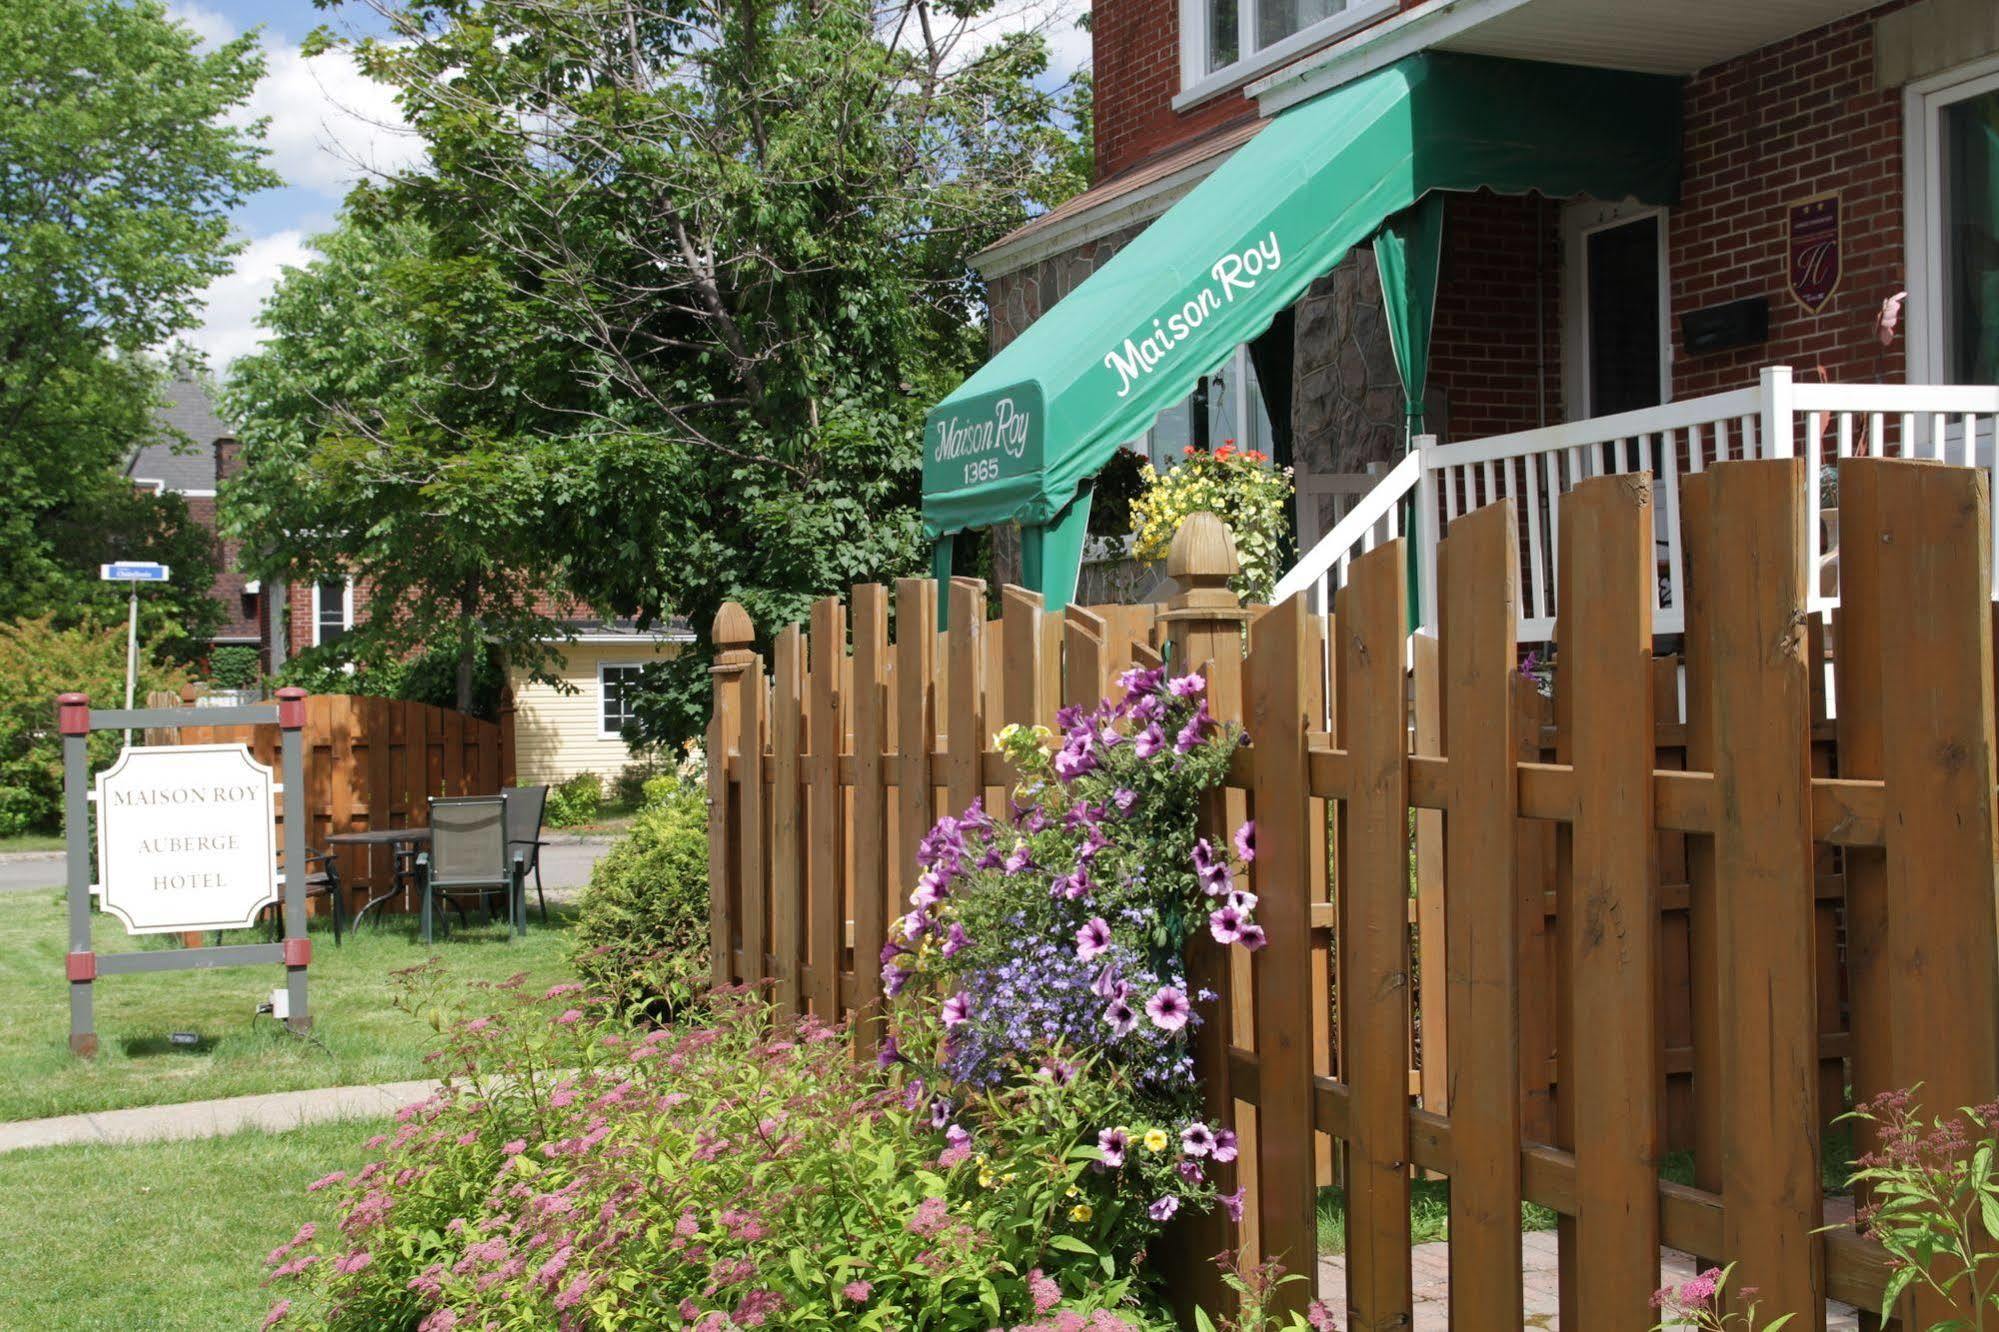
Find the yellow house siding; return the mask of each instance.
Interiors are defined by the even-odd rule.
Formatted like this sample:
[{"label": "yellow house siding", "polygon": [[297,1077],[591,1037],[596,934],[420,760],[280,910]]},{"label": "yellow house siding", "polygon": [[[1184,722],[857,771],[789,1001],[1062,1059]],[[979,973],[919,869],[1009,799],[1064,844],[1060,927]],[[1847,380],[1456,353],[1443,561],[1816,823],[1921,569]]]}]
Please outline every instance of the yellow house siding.
[{"label": "yellow house siding", "polygon": [[680,645],[637,639],[607,643],[579,642],[563,647],[561,676],[574,690],[566,693],[550,685],[530,682],[522,671],[512,672],[517,779],[522,785],[556,784],[585,771],[596,772],[609,782],[632,760],[622,739],[602,735],[603,696],[600,687],[600,667],[606,664],[638,664],[676,656]]}]

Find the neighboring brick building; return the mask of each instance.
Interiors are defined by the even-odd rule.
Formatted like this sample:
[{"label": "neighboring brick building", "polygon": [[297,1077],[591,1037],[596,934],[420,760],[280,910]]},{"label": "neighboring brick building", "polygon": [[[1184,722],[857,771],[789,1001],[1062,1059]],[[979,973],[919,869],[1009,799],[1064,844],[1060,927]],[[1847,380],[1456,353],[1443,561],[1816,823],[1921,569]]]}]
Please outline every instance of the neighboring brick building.
[{"label": "neighboring brick building", "polygon": [[[169,434],[134,451],[126,466],[126,475],[141,489],[181,495],[192,517],[212,532],[216,530],[216,500],[223,483],[239,469],[241,445],[232,427],[222,419],[202,384],[192,377],[177,376],[166,385],[159,419]],[[210,642],[215,645],[262,645],[265,640],[265,598],[259,585],[243,576],[238,567],[238,544],[232,541],[218,541],[218,569],[210,594],[223,610],[224,621]]]},{"label": "neighboring brick building", "polygon": [[[1671,205],[1484,191],[1448,194],[1425,406],[1427,429],[1450,441],[1504,433],[1752,385],[1761,366],[1788,364],[1800,379],[1931,383],[1999,381],[1999,4],[1943,0],[1862,4],[1849,0],[1687,0],[1671,5],[1621,0],[1099,0],[1094,11],[1097,182],[1090,191],[998,242],[976,260],[991,293],[995,352],[1061,300],[1282,112],[1425,50],[1671,75],[1681,79],[1678,191]],[[1363,247],[1318,279],[1295,304],[1288,327],[1290,382],[1266,394],[1255,370],[1277,354],[1264,340],[1217,366],[1191,399],[1163,413],[1140,445],[1165,466],[1203,432],[1195,403],[1206,396],[1206,435],[1272,447],[1300,476],[1300,538],[1313,541],[1356,488],[1348,478],[1401,452],[1403,405],[1370,256]],[[1793,210],[1800,227],[1838,217],[1838,269],[1806,305],[1791,284]],[[1908,292],[1900,329],[1885,348],[1875,325],[1884,300]],[[1721,333],[1690,348],[1686,318],[1708,319]]]}]

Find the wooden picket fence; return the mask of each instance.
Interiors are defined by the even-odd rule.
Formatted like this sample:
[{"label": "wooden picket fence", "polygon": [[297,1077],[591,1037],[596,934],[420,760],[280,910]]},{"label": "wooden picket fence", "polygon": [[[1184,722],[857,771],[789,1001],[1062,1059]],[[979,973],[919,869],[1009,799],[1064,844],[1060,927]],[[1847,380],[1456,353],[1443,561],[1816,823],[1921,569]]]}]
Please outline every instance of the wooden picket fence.
[{"label": "wooden picket fence", "polygon": [[[1397,541],[1359,560],[1330,617],[1312,617],[1302,600],[1244,609],[1225,588],[1235,560],[1219,522],[1199,514],[1181,531],[1168,569],[1186,590],[1167,607],[1044,610],[1034,595],[1008,587],[990,623],[982,583],[952,580],[948,633],[935,633],[939,587],[921,579],[888,589],[861,585],[777,634],[768,668],[739,607],[718,616],[715,710],[710,732],[712,940],[718,982],[771,978],[781,1005],[828,1016],[879,1011],[879,946],[914,880],[916,842],[937,815],[1001,797],[1012,775],[991,734],[1100,697],[1130,661],[1205,670],[1214,711],[1253,736],[1204,817],[1212,834],[1254,816],[1259,853],[1250,875],[1270,944],[1255,956],[1196,942],[1188,979],[1222,996],[1195,1049],[1210,1114],[1237,1127],[1244,1151],[1220,1187],[1247,1187],[1245,1219],[1191,1218],[1172,1269],[1184,1303],[1226,1304],[1205,1257],[1229,1246],[1314,1271],[1317,1188],[1335,1175],[1347,1191],[1347,1327],[1406,1328],[1413,1317],[1408,1206],[1412,1173],[1449,1177],[1451,1327],[1521,1328],[1521,1201],[1558,1212],[1562,1328],[1650,1328],[1661,1243],[1738,1265],[1733,1288],[1758,1287],[1765,1316],[1796,1310],[1795,1329],[1823,1329],[1827,1298],[1875,1308],[1890,1270],[1878,1245],[1849,1227],[1823,1232],[1820,1148],[1826,1124],[1857,1098],[1921,1083],[1923,1103],[1942,1112],[1999,1097],[1999,919],[1995,919],[1994,630],[1989,493],[1978,470],[1881,459],[1842,462],[1843,603],[1826,625],[1808,615],[1804,474],[1796,459],[1727,463],[1681,481],[1688,628],[1676,657],[1661,659],[1652,634],[1652,488],[1642,475],[1585,480],[1560,507],[1560,609],[1551,700],[1518,673],[1516,523],[1509,501],[1453,522],[1438,555],[1439,638],[1406,637],[1405,554]],[[1660,1158],[1675,1146],[1695,1152],[1694,1185],[1661,1181]],[[1948,1312],[1904,1296],[1903,1325],[1923,1329]],[[1830,655],[1835,707],[1821,696]]]},{"label": "wooden picket fence", "polygon": [[[308,846],[320,848],[329,834],[427,825],[429,797],[495,794],[512,781],[507,718],[498,723],[418,702],[351,695],[313,695],[307,699],[306,749]],[[336,851],[341,880],[350,897],[350,911],[390,885],[394,867],[389,847],[349,847]],[[177,728],[180,743],[245,743],[260,762],[276,766],[278,732],[272,727],[222,727],[191,724]],[[410,902],[395,901],[384,905],[410,910]]]}]

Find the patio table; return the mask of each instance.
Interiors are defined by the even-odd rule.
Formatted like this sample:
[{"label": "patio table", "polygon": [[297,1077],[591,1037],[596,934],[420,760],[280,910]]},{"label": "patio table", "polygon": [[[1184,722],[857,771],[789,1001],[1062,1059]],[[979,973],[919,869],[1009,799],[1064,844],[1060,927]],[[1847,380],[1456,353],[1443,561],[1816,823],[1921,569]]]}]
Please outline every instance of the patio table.
[{"label": "patio table", "polygon": [[402,848],[407,847],[411,855],[428,847],[432,839],[431,828],[415,827],[375,829],[329,835],[324,840],[329,847],[356,846],[368,848],[371,856],[373,847],[386,846],[393,847],[397,862],[391,874],[387,891],[371,897],[354,917],[353,927],[357,930],[368,910],[392,898],[403,891],[405,872],[401,862]]}]

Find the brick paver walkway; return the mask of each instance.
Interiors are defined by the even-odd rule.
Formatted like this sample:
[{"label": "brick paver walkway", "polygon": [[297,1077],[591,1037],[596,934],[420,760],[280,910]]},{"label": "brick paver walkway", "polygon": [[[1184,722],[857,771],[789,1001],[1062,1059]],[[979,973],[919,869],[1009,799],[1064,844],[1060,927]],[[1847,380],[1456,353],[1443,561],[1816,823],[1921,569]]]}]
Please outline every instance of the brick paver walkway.
[{"label": "brick paver walkway", "polygon": [[[1557,1241],[1553,1230],[1524,1233],[1522,1240],[1524,1304],[1522,1329],[1559,1329]],[[1415,1246],[1411,1253],[1415,1304],[1412,1332],[1448,1332],[1448,1243],[1440,1242]],[[1344,1319],[1345,1258],[1330,1257],[1320,1260],[1319,1293]],[[1683,1282],[1696,1273],[1690,1255],[1669,1248],[1661,1250],[1662,1282]],[[1828,1332],[1857,1332],[1857,1315],[1849,1305],[1828,1301]],[[1852,1205],[1843,1199],[1828,1200],[1828,1221],[1850,1218]]]}]

